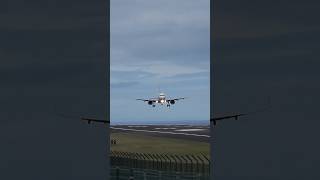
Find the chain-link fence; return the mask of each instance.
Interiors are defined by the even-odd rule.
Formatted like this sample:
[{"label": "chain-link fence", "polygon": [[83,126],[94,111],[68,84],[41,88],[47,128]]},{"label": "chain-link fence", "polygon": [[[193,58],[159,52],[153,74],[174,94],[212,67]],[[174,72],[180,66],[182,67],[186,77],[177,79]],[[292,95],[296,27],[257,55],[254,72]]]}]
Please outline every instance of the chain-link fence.
[{"label": "chain-link fence", "polygon": [[161,154],[139,153],[125,152],[111,151],[111,163],[112,167],[115,167],[140,169],[153,170],[165,172],[177,172],[185,174],[185,173],[196,174],[209,174],[210,166],[210,161],[208,157],[202,154],[200,155],[175,155]]}]

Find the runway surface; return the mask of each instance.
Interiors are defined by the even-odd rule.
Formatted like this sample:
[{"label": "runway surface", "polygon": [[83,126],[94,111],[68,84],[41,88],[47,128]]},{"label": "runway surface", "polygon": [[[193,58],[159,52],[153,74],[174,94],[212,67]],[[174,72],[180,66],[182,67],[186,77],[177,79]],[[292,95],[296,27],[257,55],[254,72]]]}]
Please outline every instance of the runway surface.
[{"label": "runway surface", "polygon": [[205,142],[209,142],[210,135],[210,131],[209,126],[199,125],[111,125],[111,133],[117,133],[121,132],[132,133],[140,134],[148,136],[164,137],[168,138],[172,138],[197,141]]}]

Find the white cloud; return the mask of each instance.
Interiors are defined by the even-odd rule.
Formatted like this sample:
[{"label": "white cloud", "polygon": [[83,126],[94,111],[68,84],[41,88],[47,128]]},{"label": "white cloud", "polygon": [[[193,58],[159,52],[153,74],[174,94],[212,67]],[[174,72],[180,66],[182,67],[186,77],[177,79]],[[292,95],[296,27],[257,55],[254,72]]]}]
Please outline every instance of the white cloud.
[{"label": "white cloud", "polygon": [[111,66],[111,71],[128,72],[136,72],[149,73],[154,75],[159,78],[166,78],[181,75],[195,74],[198,73],[209,72],[208,66],[206,67],[193,66],[189,65],[176,64],[171,62],[166,61],[160,62],[162,61],[152,61],[148,63],[147,62],[141,63],[139,63],[139,65],[130,64],[126,65],[115,65]]}]

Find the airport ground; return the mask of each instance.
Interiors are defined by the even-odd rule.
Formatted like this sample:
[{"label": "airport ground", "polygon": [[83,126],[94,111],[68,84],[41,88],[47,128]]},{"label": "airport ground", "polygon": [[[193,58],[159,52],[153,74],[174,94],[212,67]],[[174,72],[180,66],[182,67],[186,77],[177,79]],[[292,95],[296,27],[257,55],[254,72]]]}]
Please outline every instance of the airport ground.
[{"label": "airport ground", "polygon": [[159,125],[118,125],[114,126],[111,126],[111,139],[117,139],[117,145],[111,145],[111,150],[114,151],[132,152],[141,153],[149,153],[172,154],[195,154],[193,155],[203,154],[209,156],[209,126],[176,125],[169,125],[171,126]]}]

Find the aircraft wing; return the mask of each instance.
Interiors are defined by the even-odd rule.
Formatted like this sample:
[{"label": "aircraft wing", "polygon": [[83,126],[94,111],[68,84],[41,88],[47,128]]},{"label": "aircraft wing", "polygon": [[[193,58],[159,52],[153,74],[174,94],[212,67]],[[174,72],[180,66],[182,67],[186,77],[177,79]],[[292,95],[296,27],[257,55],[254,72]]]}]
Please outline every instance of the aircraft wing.
[{"label": "aircraft wing", "polygon": [[238,117],[243,116],[248,114],[239,113],[241,114],[237,114],[225,116],[217,117],[210,119],[210,121],[213,121],[214,125],[216,125],[216,121],[222,121],[220,120],[235,118],[233,119],[238,120]]},{"label": "aircraft wing", "polygon": [[167,101],[171,101],[172,100],[176,101],[181,100],[186,98],[183,97],[181,98],[169,99],[167,99]]},{"label": "aircraft wing", "polygon": [[88,125],[89,124],[92,122],[102,123],[107,124],[105,123],[109,123],[111,122],[107,120],[103,120],[88,118],[81,118],[81,120],[86,121],[87,121]]},{"label": "aircraft wing", "polygon": [[150,101],[155,102],[157,101],[154,99],[135,99],[138,100],[146,102]]}]

